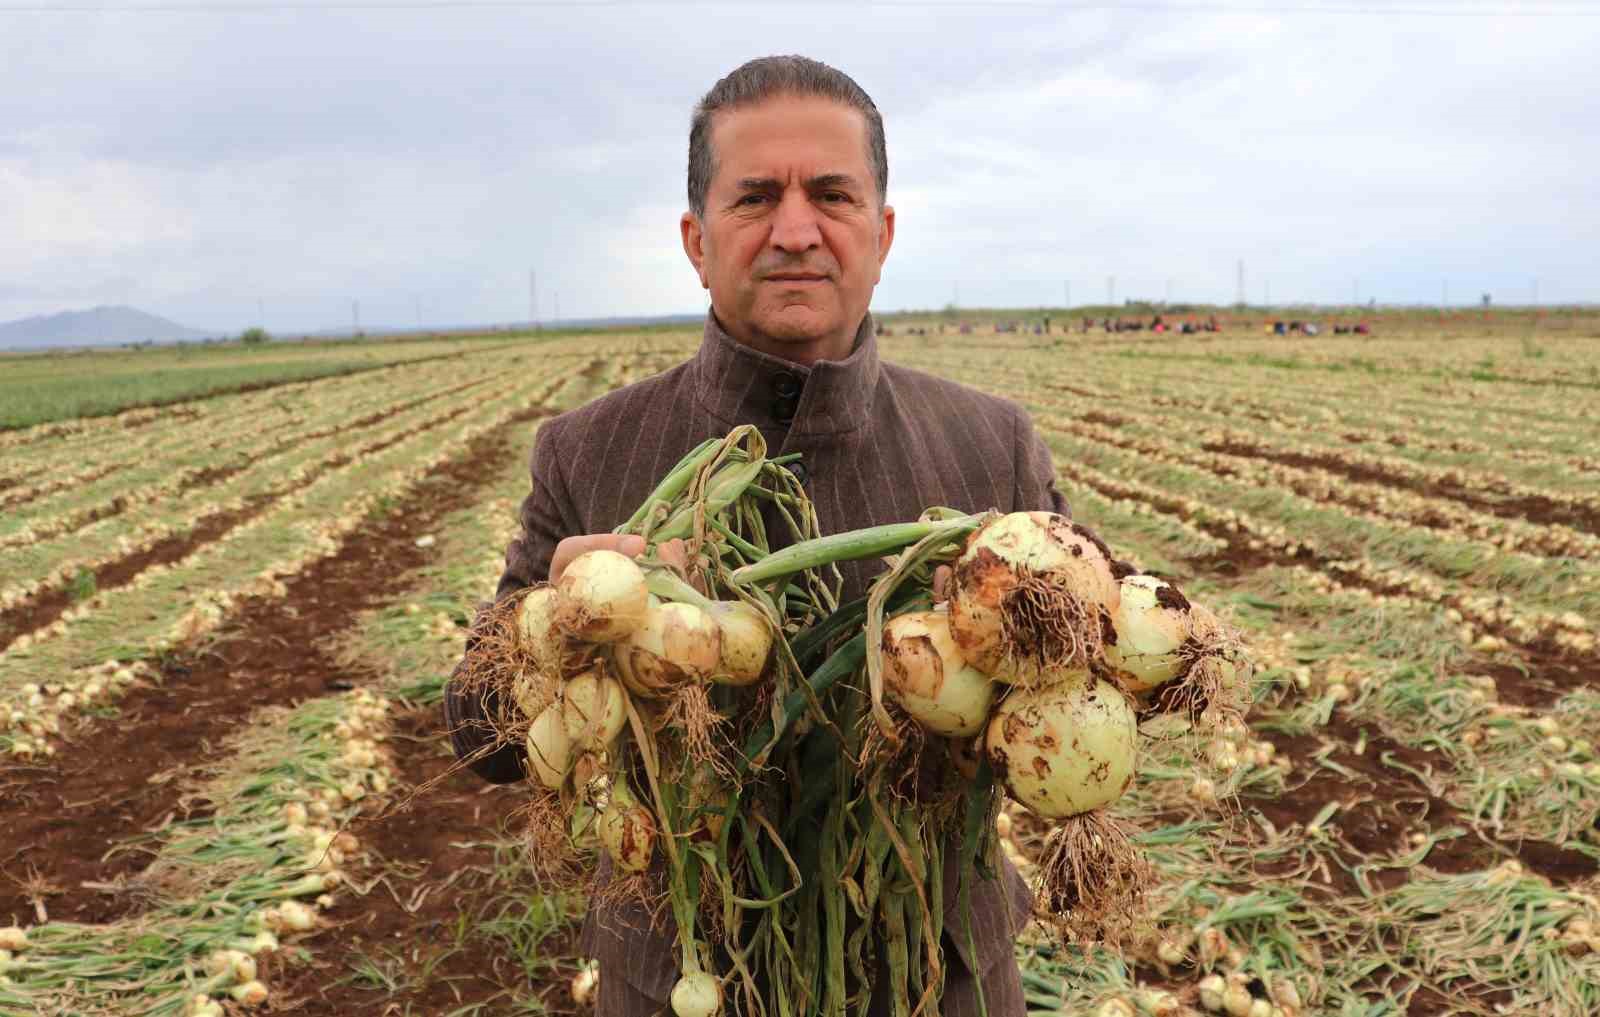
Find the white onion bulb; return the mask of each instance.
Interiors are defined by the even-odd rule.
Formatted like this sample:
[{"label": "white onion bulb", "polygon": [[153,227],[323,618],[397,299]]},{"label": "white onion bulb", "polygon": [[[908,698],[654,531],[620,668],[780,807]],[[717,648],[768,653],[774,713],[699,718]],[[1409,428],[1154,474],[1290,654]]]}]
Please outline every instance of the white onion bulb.
[{"label": "white onion bulb", "polygon": [[921,725],[934,732],[949,736],[972,736],[983,729],[997,693],[996,683],[982,672],[964,662],[950,631],[948,614],[926,611],[898,615],[885,624],[883,638],[885,690]]},{"label": "white onion bulb", "polygon": [[1105,548],[1089,530],[1061,516],[1044,512],[1017,512],[995,518],[973,534],[956,563],[949,604],[951,630],[963,658],[998,681],[1027,685],[1037,684],[1045,671],[1062,666],[1082,666],[1098,656],[1105,625],[1116,610],[1120,595]]},{"label": "white onion bulb", "polygon": [[525,741],[529,764],[537,780],[546,787],[559,788],[563,783],[571,762],[572,750],[571,740],[567,733],[561,705],[553,702],[537,715],[530,726]]},{"label": "white onion bulb", "polygon": [[558,596],[555,609],[556,622],[563,631],[577,639],[599,643],[612,642],[627,636],[643,623],[649,597],[643,572],[631,558],[612,550],[593,550],[580,555],[569,564],[556,585]]},{"label": "white onion bulb", "polygon": [[736,601],[715,602],[710,613],[720,631],[720,660],[711,677],[720,684],[746,686],[756,683],[764,673],[773,647],[773,638],[770,627],[760,611],[748,604]]},{"label": "white onion bulb", "polygon": [[721,1011],[722,991],[720,983],[714,976],[703,971],[695,971],[683,975],[673,987],[670,998],[671,1006],[676,1017],[712,1017]]},{"label": "white onion bulb", "polygon": [[659,697],[687,681],[709,677],[718,667],[721,657],[721,631],[717,623],[706,611],[688,603],[667,602],[650,605],[639,628],[614,647],[614,659],[619,673],[630,692],[647,697]]},{"label": "white onion bulb", "polygon": [[999,706],[989,724],[985,745],[993,768],[1013,798],[1045,819],[1063,819],[1100,808],[1118,798],[1134,781],[1137,728],[1134,713],[1121,692],[1108,682],[1092,678],[1087,672],[1078,672],[1036,689],[1015,689]]},{"label": "white onion bulb", "polygon": [[628,724],[623,689],[617,681],[596,668],[585,672],[566,682],[563,688],[561,709],[564,729],[573,751],[595,751],[605,749],[613,743]]},{"label": "white onion bulb", "polygon": [[1185,662],[1180,650],[1190,635],[1190,604],[1177,588],[1154,576],[1134,574],[1121,579],[1119,606],[1112,619],[1117,641],[1105,643],[1104,659],[1130,691],[1143,692],[1176,678]]}]

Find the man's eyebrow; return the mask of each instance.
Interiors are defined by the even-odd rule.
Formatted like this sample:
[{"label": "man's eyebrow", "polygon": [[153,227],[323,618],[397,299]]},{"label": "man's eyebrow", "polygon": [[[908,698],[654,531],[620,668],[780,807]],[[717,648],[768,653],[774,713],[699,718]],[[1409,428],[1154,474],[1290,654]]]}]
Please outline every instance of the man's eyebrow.
[{"label": "man's eyebrow", "polygon": [[[807,188],[813,190],[832,187],[852,188],[860,186],[857,178],[847,173],[828,173],[809,178],[806,182]],[[737,186],[740,191],[782,190],[782,182],[775,178],[746,177],[738,180]]]},{"label": "man's eyebrow", "polygon": [[829,173],[810,178],[807,182],[807,187],[814,190],[833,187],[852,188],[859,186],[857,179],[850,174],[838,173]]}]

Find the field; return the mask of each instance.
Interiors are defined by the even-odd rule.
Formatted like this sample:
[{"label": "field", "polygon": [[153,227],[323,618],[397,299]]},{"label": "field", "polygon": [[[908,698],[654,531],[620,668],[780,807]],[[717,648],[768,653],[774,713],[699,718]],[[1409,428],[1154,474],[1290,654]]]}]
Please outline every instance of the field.
[{"label": "field", "polygon": [[[0,432],[0,922],[27,927],[27,947],[0,954],[0,1013],[188,1015],[195,993],[302,1015],[571,1013],[581,901],[535,893],[510,814],[522,796],[448,770],[438,698],[476,604],[493,590],[539,420],[681,361],[699,336],[652,332],[327,346],[310,361],[269,349],[207,351],[194,388],[158,378],[115,392],[92,381],[131,377],[131,353],[28,359],[31,388],[87,393],[66,418]],[[1041,1012],[1109,1015],[1203,1012],[1219,975],[1235,1012],[1355,1014],[1600,1014],[1600,318],[1378,316],[1375,336],[1264,336],[1259,315],[1216,335],[963,333],[938,319],[893,322],[883,355],[1022,402],[1047,440],[1075,515],[1141,566],[1173,576],[1248,632],[1259,668],[1248,733],[1207,746],[1213,765],[1197,770],[1153,740],[1136,791],[1119,802],[1159,870],[1149,938],[1118,950],[1058,950],[1031,934],[1017,944],[1032,1004]],[[251,971],[208,969],[215,949],[247,952],[266,1001],[230,998]],[[1015,847],[1035,857],[1039,832],[1018,815]],[[14,419],[48,420],[52,395]]]}]

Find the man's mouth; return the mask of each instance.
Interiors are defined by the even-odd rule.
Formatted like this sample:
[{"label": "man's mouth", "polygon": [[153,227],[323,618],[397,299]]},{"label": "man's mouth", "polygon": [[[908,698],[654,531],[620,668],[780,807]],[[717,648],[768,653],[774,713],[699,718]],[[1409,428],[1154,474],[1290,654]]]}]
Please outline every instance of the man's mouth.
[{"label": "man's mouth", "polygon": [[828,276],[816,274],[796,273],[779,273],[765,277],[767,281],[773,281],[791,283],[809,283],[825,281]]}]

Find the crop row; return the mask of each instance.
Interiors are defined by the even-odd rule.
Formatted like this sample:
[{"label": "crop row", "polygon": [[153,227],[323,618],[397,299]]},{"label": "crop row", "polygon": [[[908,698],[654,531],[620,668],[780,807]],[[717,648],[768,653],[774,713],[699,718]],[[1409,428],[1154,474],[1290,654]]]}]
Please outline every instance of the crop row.
[{"label": "crop row", "polygon": [[1486,545],[1530,559],[1561,557],[1600,559],[1600,537],[1557,524],[1542,524],[1484,514],[1441,497],[1426,497],[1406,489],[1365,482],[1320,467],[1288,465],[1269,457],[1277,453],[1270,445],[1238,443],[1233,436],[1200,433],[1200,450],[1124,426],[1112,426],[1103,422],[1052,416],[1051,426],[1089,440],[1139,454],[1146,459],[1192,467],[1218,477],[1233,478],[1244,484],[1279,486],[1313,502],[1345,506],[1353,517],[1409,529],[1430,529],[1449,541]]},{"label": "crop row", "polygon": [[[1552,451],[1540,451],[1537,429],[1517,417],[1496,418],[1480,399],[1453,400],[1440,406],[1420,401],[1410,385],[1394,384],[1381,399],[1375,399],[1371,380],[1344,390],[1329,378],[1315,386],[1275,384],[1272,378],[1251,379],[1231,370],[1203,374],[1167,370],[1161,365],[1108,356],[1072,360],[1069,371],[1059,360],[1039,355],[1015,365],[976,373],[968,363],[929,360],[943,371],[1027,401],[1062,392],[1087,402],[1079,410],[1129,416],[1171,431],[1174,420],[1184,421],[1175,436],[1209,428],[1230,428],[1250,439],[1261,441],[1264,433],[1293,432],[1303,445],[1321,455],[1347,453],[1351,444],[1372,440],[1375,422],[1386,419],[1381,403],[1405,404],[1406,414],[1393,414],[1380,439],[1389,452],[1372,458],[1371,468],[1382,470],[1418,469],[1422,478],[1437,474],[1448,483],[1450,470],[1464,471],[1460,483],[1508,493],[1520,485],[1522,494],[1592,495],[1592,487],[1572,475],[1596,454],[1585,436],[1594,425],[1574,416],[1569,401],[1553,406],[1546,419]],[[1475,437],[1469,438],[1446,422],[1454,412]],[[1514,451],[1504,444],[1507,433],[1518,435]],[[1240,416],[1253,423],[1240,428]]]},{"label": "crop row", "polygon": [[[108,514],[89,526],[8,553],[12,583],[0,591],[0,610],[21,610],[47,590],[62,588],[87,571],[95,578],[94,592],[135,579],[143,568],[117,569],[121,562],[157,563],[175,553],[186,553],[190,542],[206,543],[271,510],[273,504],[317,481],[321,476],[401,441],[442,427],[469,411],[476,397],[439,410],[432,407],[391,417],[352,448],[348,431],[283,444],[277,453],[259,455],[235,472],[202,489],[161,485],[120,495],[122,511]],[[478,398],[504,396],[516,387],[506,383],[497,390],[473,393]],[[92,601],[67,610],[93,609]],[[117,573],[116,582],[107,583],[110,573]]]},{"label": "crop row", "polygon": [[[1540,427],[1516,415],[1498,416],[1479,398],[1461,400],[1454,394],[1438,405],[1421,399],[1413,384],[1364,379],[1344,388],[1335,377],[1320,379],[1317,385],[1283,385],[1283,377],[1254,376],[1234,368],[1202,373],[1170,369],[1170,365],[1101,354],[1064,360],[1045,354],[1024,355],[1012,367],[974,372],[967,358],[947,358],[929,350],[913,360],[1026,400],[1053,388],[1090,401],[1084,409],[1124,414],[1146,412],[1170,423],[1174,417],[1199,426],[1234,427],[1243,417],[1258,438],[1262,430],[1297,433],[1302,441],[1338,450],[1355,443],[1381,441],[1399,462],[1441,462],[1474,470],[1484,464],[1553,490],[1583,490],[1570,475],[1586,463],[1600,464],[1583,435],[1589,426],[1573,418],[1569,403],[1553,405],[1540,419],[1549,439],[1540,438]],[[1405,404],[1405,414],[1387,414],[1381,403]],[[1507,433],[1519,435],[1514,455],[1504,444]],[[1385,399],[1373,399],[1374,385],[1386,385]]]}]

